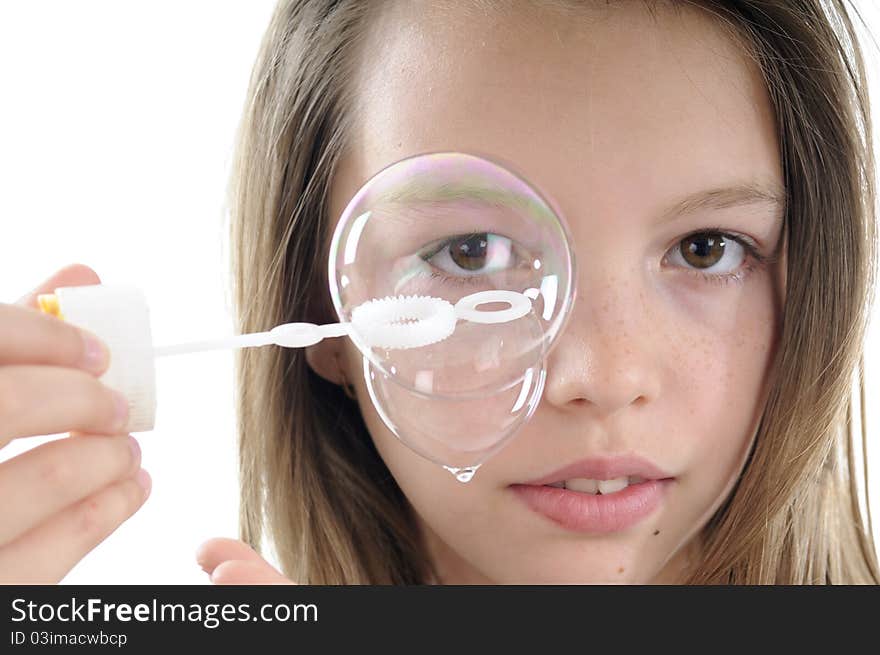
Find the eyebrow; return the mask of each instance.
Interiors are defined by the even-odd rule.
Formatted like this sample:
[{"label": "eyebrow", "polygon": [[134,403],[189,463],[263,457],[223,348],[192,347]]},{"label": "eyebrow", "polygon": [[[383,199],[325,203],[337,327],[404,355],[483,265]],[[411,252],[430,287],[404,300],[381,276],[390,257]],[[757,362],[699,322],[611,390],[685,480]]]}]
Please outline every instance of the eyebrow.
[{"label": "eyebrow", "polygon": [[708,210],[718,210],[751,205],[763,205],[774,210],[774,218],[782,220],[786,194],[784,190],[776,185],[756,182],[738,184],[733,186],[703,190],[690,195],[678,201],[661,214],[659,222],[664,222],[680,216]]},{"label": "eyebrow", "polygon": [[[556,220],[552,210],[542,199],[522,193],[518,190],[501,186],[480,185],[464,182],[457,184],[442,183],[436,184],[422,180],[410,180],[397,187],[385,191],[373,200],[373,208],[402,206],[416,211],[423,207],[427,208],[435,205],[462,204],[492,208],[514,207],[523,210],[536,217]],[[418,219],[417,215],[389,213],[384,219],[403,225],[407,225]]]},{"label": "eyebrow", "polygon": [[534,199],[517,191],[500,186],[476,185],[468,183],[452,184],[446,183],[434,184],[420,180],[409,180],[399,187],[383,192],[376,200],[377,204],[388,205],[400,204],[405,206],[449,202],[465,202],[490,206],[505,206],[510,205],[532,207],[535,203]]},{"label": "eyebrow", "polygon": [[[730,186],[705,189],[689,195],[677,201],[659,215],[658,224],[702,211],[714,211],[746,206],[764,206],[772,210],[774,219],[780,222],[783,218],[786,198],[785,189],[773,183],[759,182],[745,182]],[[455,186],[443,184],[436,186],[413,180],[397,188],[381,194],[379,198],[381,204],[412,206],[413,205],[463,201],[490,206],[503,206],[509,203],[542,215],[550,210],[534,199],[512,190],[500,188],[492,189],[467,185]]]}]

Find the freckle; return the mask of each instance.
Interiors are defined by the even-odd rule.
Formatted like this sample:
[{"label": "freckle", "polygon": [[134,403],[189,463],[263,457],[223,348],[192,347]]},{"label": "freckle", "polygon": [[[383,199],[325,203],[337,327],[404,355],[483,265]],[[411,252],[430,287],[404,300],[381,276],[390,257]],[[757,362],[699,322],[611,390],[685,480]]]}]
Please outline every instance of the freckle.
[{"label": "freckle", "polygon": [[620,574],[624,573],[624,567],[619,567],[617,572]]},{"label": "freckle", "polygon": [[659,530],[655,530],[653,534],[655,536],[659,535],[660,533],[660,531]]}]

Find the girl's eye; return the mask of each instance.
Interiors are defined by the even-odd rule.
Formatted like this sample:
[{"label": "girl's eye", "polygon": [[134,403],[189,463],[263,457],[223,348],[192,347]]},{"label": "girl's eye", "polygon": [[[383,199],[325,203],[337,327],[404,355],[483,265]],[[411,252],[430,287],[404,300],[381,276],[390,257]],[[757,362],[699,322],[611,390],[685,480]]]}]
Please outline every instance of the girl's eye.
[{"label": "girl's eye", "polygon": [[453,276],[466,278],[489,274],[522,266],[522,260],[513,241],[509,238],[489,232],[473,233],[455,236],[444,241],[420,257],[444,273]]},{"label": "girl's eye", "polygon": [[723,283],[734,281],[740,281],[755,268],[755,264],[763,259],[758,253],[756,247],[744,238],[731,235],[718,231],[705,231],[689,235],[681,240],[677,246],[670,251],[669,260],[672,264],[687,269],[691,273],[710,282]]}]

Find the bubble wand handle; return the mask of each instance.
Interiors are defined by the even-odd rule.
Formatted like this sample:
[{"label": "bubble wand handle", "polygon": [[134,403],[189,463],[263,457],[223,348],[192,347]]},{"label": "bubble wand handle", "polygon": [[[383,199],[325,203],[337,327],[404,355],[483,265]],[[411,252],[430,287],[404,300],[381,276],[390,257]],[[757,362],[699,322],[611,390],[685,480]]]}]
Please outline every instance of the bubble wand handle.
[{"label": "bubble wand handle", "polygon": [[[153,357],[159,357],[214,350],[273,345],[293,348],[308,347],[328,337],[349,336],[352,324],[357,326],[369,345],[390,348],[408,348],[424,346],[445,339],[453,332],[457,318],[482,323],[502,323],[519,318],[531,310],[530,298],[538,293],[538,289],[529,289],[523,294],[503,290],[483,291],[462,298],[454,306],[442,299],[424,296],[404,296],[375,299],[364,303],[353,311],[352,322],[333,323],[321,325],[299,322],[279,325],[269,331],[245,334],[211,340],[161,346],[153,348]],[[507,302],[510,306],[508,310],[487,312],[477,310],[478,305],[491,302]]]},{"label": "bubble wand handle", "polygon": [[315,344],[327,337],[344,336],[348,334],[348,323],[337,323],[322,325],[307,323],[288,323],[277,326],[270,331],[245,334],[211,340],[186,343],[155,347],[153,351],[154,357],[159,357],[213,350],[276,345],[287,347],[304,347]]}]

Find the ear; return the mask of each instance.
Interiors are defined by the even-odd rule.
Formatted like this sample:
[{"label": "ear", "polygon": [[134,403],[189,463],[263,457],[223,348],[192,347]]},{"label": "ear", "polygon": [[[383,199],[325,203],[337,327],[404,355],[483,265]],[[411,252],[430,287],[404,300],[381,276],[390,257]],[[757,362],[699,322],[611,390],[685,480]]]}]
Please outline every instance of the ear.
[{"label": "ear", "polygon": [[343,383],[340,367],[344,362],[343,355],[340,351],[338,339],[324,339],[319,343],[306,347],[306,361],[310,368],[318,375],[330,382],[339,385]]}]

